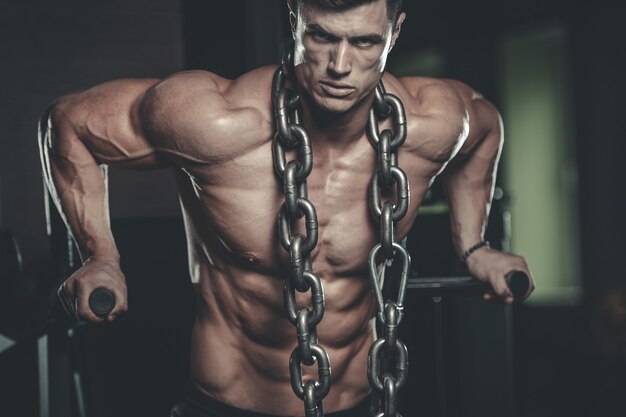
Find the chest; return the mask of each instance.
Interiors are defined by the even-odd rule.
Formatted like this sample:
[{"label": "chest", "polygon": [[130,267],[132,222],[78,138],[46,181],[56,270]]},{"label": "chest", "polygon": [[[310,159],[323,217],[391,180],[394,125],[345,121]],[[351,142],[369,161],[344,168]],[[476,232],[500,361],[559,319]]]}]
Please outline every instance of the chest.
[{"label": "chest", "polygon": [[[200,236],[212,252],[219,252],[234,261],[255,269],[275,273],[288,265],[288,254],[280,244],[278,229],[278,214],[286,199],[282,179],[276,174],[273,162],[271,145],[270,141],[253,151],[218,166],[187,172],[194,191],[187,204],[197,206],[193,211],[196,217],[205,217],[204,227],[208,229]],[[331,276],[349,275],[365,268],[368,253],[379,240],[378,227],[368,208],[368,186],[377,165],[376,151],[366,142],[362,145],[334,154],[327,149],[313,149],[313,168],[306,181],[308,198],[314,207],[317,223],[318,241],[312,253],[314,268],[319,274]],[[428,186],[428,180],[409,167],[416,165],[410,156],[399,154],[400,163],[410,176],[412,201],[407,216],[398,226],[398,236],[406,234],[422,196]],[[290,222],[291,233],[307,235],[306,224],[309,219],[303,218]]]}]

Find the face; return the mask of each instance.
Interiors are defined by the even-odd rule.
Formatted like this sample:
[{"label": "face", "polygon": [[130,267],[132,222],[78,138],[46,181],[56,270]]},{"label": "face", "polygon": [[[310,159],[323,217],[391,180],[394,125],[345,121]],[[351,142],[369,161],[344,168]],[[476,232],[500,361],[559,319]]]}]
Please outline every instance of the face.
[{"label": "face", "polygon": [[380,0],[344,11],[325,10],[308,3],[303,4],[292,22],[295,42],[295,52],[294,59],[299,87],[323,110],[335,113],[342,113],[352,108],[371,93],[379,81],[384,70],[388,53],[399,35],[399,26],[404,18],[402,14],[398,20],[398,25],[394,28],[388,18],[386,0]]}]

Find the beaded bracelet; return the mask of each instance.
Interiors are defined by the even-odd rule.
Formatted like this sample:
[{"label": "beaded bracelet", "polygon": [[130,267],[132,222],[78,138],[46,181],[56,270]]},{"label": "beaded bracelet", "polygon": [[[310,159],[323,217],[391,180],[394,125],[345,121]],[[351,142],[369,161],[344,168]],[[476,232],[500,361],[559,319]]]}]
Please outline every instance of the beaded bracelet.
[{"label": "beaded bracelet", "polygon": [[469,256],[477,250],[483,247],[490,247],[490,243],[487,241],[482,241],[476,244],[471,247],[466,251],[463,254],[459,259],[460,259],[461,263],[465,263]]}]

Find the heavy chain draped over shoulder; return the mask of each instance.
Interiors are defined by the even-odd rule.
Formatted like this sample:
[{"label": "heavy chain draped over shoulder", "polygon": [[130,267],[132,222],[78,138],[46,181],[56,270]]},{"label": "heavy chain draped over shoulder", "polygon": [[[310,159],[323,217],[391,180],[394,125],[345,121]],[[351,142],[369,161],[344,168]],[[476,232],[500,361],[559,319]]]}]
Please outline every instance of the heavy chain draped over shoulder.
[{"label": "heavy chain draped over shoulder", "polygon": [[[396,224],[407,214],[410,196],[408,179],[405,173],[398,165],[397,149],[405,142],[407,132],[406,117],[402,103],[399,98],[391,94],[387,94],[381,81],[376,88],[374,101],[368,118],[367,133],[370,142],[377,151],[378,165],[369,185],[368,194],[368,202],[371,214],[380,223],[380,242],[369,253],[369,273],[376,301],[378,327],[382,329],[382,334],[371,346],[368,359],[368,378],[371,386],[379,398],[378,411],[375,417],[402,417],[397,411],[397,390],[405,384],[408,376],[408,352],[406,346],[397,336],[397,329],[403,317],[404,301],[411,260],[408,251],[396,241]],[[397,298],[392,300],[383,301],[382,285],[385,268],[377,268],[378,259],[389,265],[394,260],[402,262]],[[385,129],[380,133],[378,121],[391,117],[393,130]],[[383,200],[383,195],[393,194],[395,189],[395,201]]]},{"label": "heavy chain draped over shoulder", "polygon": [[[312,270],[311,254],[317,243],[318,235],[318,222],[315,208],[308,198],[306,179],[312,170],[313,160],[309,136],[301,124],[301,109],[299,97],[295,92],[285,87],[285,76],[293,76],[293,58],[290,52],[283,59],[283,67],[292,68],[287,72],[280,66],[273,76],[272,94],[276,127],[276,132],[273,142],[273,153],[275,169],[282,182],[285,200],[280,209],[278,216],[278,230],[280,243],[290,256],[290,271],[283,288],[284,302],[289,321],[296,327],[298,345],[291,355],[289,364],[291,384],[295,393],[304,403],[306,417],[323,417],[322,399],[329,393],[331,369],[328,354],[318,343],[316,329],[324,314],[324,295],[321,280]],[[302,365],[311,366],[317,363],[319,380],[303,381]],[[296,291],[303,293],[311,291],[311,305],[296,311]],[[306,235],[292,232],[292,225],[304,216]],[[297,148],[297,159],[286,161],[286,150]]]},{"label": "heavy chain draped over shoulder", "polygon": [[[279,241],[290,257],[290,271],[283,288],[284,303],[289,321],[296,327],[298,345],[290,356],[289,366],[292,389],[304,403],[305,417],[323,417],[323,401],[330,389],[331,368],[328,353],[318,343],[316,328],[324,316],[324,294],[321,280],[312,270],[311,254],[317,243],[318,235],[318,222],[315,208],[308,198],[307,179],[313,167],[312,147],[307,133],[302,125],[301,104],[298,94],[285,86],[287,76],[295,83],[292,48],[288,48],[281,66],[275,71],[272,86],[272,94],[276,131],[272,146],[275,169],[282,182],[285,201],[279,210],[278,219]],[[396,242],[395,225],[407,213],[409,202],[409,187],[406,175],[397,165],[397,150],[406,139],[406,119],[401,100],[385,92],[381,81],[376,90],[376,97],[370,113],[367,129],[368,137],[378,152],[378,167],[370,183],[368,203],[373,215],[380,221],[381,243],[375,246],[369,255],[370,273],[377,306],[377,319],[385,334],[372,345],[369,356],[368,375],[370,383],[382,400],[376,417],[396,417],[397,391],[406,381],[408,369],[408,356],[406,346],[397,338],[396,329],[402,318],[404,296],[410,261],[409,252]],[[382,251],[382,260],[391,261],[398,253],[403,264],[398,300],[384,303],[376,261]],[[302,365],[311,366],[317,364],[319,380],[303,381]],[[296,310],[296,291],[303,293],[310,292],[310,305]],[[378,121],[393,115],[393,131],[386,129],[379,133]],[[304,216],[306,235],[292,232],[292,226]],[[395,188],[396,202],[381,200],[384,191],[390,192]],[[297,159],[287,161],[286,152],[290,149],[296,149]],[[388,364],[394,362],[394,370],[389,370]]]}]

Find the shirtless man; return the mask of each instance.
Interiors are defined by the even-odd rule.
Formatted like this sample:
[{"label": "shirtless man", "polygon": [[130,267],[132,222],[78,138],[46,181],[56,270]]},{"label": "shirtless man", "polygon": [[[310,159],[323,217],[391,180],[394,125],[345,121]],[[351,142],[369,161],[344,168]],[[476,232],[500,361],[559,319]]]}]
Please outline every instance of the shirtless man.
[{"label": "shirtless man", "polygon": [[[276,237],[277,214],[285,198],[273,165],[272,142],[276,129],[272,108],[271,85],[275,67],[264,67],[231,81],[206,71],[185,71],[165,78],[116,80],[58,99],[45,117],[49,130],[41,137],[42,161],[51,191],[73,234],[85,263],[64,284],[64,292],[76,299],[77,315],[92,322],[103,321],[88,308],[88,296],[97,286],[112,290],[118,303],[106,319],[110,321],[127,310],[127,292],[116,246],[109,227],[107,192],[98,164],[137,169],[175,168],[187,233],[190,273],[199,290],[199,309],[192,336],[192,379],[197,402],[204,402],[224,412],[300,416],[304,414],[302,403],[292,392],[287,361],[296,344],[295,333],[284,312],[282,290],[290,259]],[[428,187],[441,171],[450,202],[454,245],[460,255],[482,240],[502,144],[502,122],[496,109],[480,95],[460,82],[419,77],[398,78],[383,72],[387,56],[399,36],[404,17],[398,0],[289,0],[290,16],[295,44],[295,81],[287,84],[300,93],[304,128],[309,134],[314,160],[308,183],[308,197],[318,211],[319,241],[312,255],[314,272],[323,280],[327,310],[317,329],[320,344],[328,351],[332,365],[332,388],[323,403],[326,414],[359,407],[370,391],[366,374],[368,350],[374,338],[370,322],[376,309],[367,270],[368,253],[379,240],[379,229],[367,210],[367,188],[377,163],[376,153],[366,135],[366,124],[376,85],[382,77],[387,92],[398,96],[406,108],[408,136],[398,153],[399,165],[405,170],[411,186],[408,213],[397,225],[397,241],[407,234]],[[470,274],[493,288],[484,298],[513,301],[504,276],[515,270],[531,275],[523,258],[483,246],[466,259]],[[188,403],[177,408],[173,415],[194,415]]]}]

